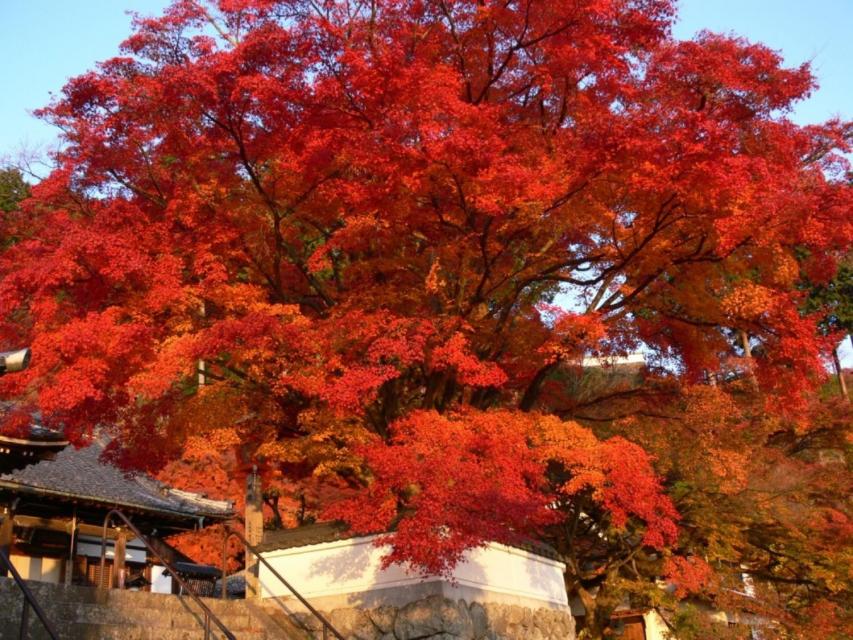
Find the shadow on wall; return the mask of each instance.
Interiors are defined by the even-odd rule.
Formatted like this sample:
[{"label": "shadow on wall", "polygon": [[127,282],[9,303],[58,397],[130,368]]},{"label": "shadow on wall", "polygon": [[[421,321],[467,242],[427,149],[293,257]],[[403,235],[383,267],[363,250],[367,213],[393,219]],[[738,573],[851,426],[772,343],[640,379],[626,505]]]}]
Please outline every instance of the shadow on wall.
[{"label": "shadow on wall", "polygon": [[[564,609],[568,608],[563,576],[565,567],[562,563],[536,553],[499,544],[491,544],[471,550],[456,568],[451,579],[444,579],[437,576],[424,576],[404,565],[394,564],[382,569],[382,558],[388,547],[375,546],[373,537],[361,537],[271,552],[266,557],[308,600],[321,600],[322,606],[379,606],[387,604],[398,606],[429,595],[442,595],[451,599]],[[265,594],[288,597],[289,593],[267,572],[262,570],[261,577]]]},{"label": "shadow on wall", "polygon": [[376,551],[380,549],[373,544],[372,539],[350,539],[347,545],[332,550],[311,564],[310,571],[311,577],[326,582],[331,585],[339,585],[343,583],[371,584],[377,581],[376,568]]},{"label": "shadow on wall", "polygon": [[[461,584],[471,587],[487,586],[489,578],[484,567],[476,561],[476,554],[469,553],[457,566],[451,580],[435,576],[425,575],[409,565],[394,563],[382,569],[382,560],[389,550],[388,546],[377,546],[372,536],[342,542],[340,547],[329,550],[310,564],[309,576],[316,595],[339,594],[350,594],[348,601],[351,606],[379,606],[383,604],[403,605],[412,599],[445,592],[444,586],[454,588]],[[408,594],[375,593],[372,598],[369,593],[404,588]],[[321,585],[328,585],[324,590]]]},{"label": "shadow on wall", "polygon": [[[456,583],[434,576],[424,576],[404,565],[394,564],[382,569],[382,559],[388,547],[375,546],[373,537],[363,537],[316,545],[269,554],[268,560],[310,602],[318,601],[323,608],[336,607],[371,608],[385,605],[400,606],[431,595],[452,595],[452,591],[460,583],[466,585],[466,599],[486,591],[488,576],[484,568],[475,562],[462,561],[455,572]],[[283,597],[279,602],[289,613],[305,610],[268,571],[261,571],[261,586],[264,593]]]},{"label": "shadow on wall", "polygon": [[542,589],[547,589],[546,593],[553,602],[559,602],[568,608],[568,600],[565,583],[565,566],[560,563],[561,567],[559,571],[555,571],[553,564],[546,564],[542,562],[528,563],[525,566],[525,570],[528,576],[529,584],[540,585]]}]

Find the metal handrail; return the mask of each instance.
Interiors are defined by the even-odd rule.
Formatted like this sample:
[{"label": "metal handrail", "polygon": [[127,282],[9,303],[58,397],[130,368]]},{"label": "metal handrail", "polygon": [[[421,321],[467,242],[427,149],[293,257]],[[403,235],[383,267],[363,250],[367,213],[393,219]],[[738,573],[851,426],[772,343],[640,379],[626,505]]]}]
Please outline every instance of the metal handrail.
[{"label": "metal handrail", "polygon": [[224,600],[227,595],[226,575],[227,551],[227,543],[232,536],[237,537],[249,552],[255,556],[299,601],[323,626],[323,640],[327,640],[329,631],[337,640],[345,640],[341,633],[335,629],[329,621],[317,610],[286,580],[276,570],[261,554],[259,550],[249,543],[242,533],[225,524],[224,528],[225,534],[223,538],[223,554],[222,577],[221,595]]},{"label": "metal handrail", "polygon": [[48,634],[52,640],[58,640],[58,635],[30,589],[10,560],[4,549],[0,548],[0,560],[10,572],[14,580],[23,593],[24,597],[22,604],[21,624],[19,634],[19,639],[22,640],[26,637],[29,607],[32,607]]},{"label": "metal handrail", "polygon": [[152,555],[159,560],[173,578],[177,581],[183,592],[190,596],[201,608],[204,613],[204,622],[205,640],[210,639],[210,623],[211,619],[229,640],[236,640],[236,638],[209,608],[190,588],[168,561],[154,548],[137,528],[130,521],[124,513],[114,508],[107,514],[104,521],[101,543],[101,551],[99,587],[103,589],[103,582],[105,571],[107,529],[113,516],[118,516],[130,530],[145,546]]}]

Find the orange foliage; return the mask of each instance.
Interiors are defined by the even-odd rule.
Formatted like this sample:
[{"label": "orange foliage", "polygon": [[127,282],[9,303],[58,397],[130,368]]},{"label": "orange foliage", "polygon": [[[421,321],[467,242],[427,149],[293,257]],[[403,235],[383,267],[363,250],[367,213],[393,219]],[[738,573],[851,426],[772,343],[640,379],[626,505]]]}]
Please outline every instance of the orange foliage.
[{"label": "orange foliage", "polygon": [[[114,460],[155,471],[176,460],[197,471],[200,484],[236,498],[234,482],[256,464],[294,497],[310,489],[318,500],[352,491],[377,509],[371,523],[354,507],[344,511],[364,530],[389,526],[399,510],[397,558],[445,571],[466,547],[545,525],[548,507],[588,535],[580,542],[552,536],[584,584],[638,568],[638,554],[674,543],[676,515],[662,484],[683,500],[697,485],[739,501],[766,476],[809,474],[801,459],[778,463],[763,446],[791,420],[810,423],[810,395],[821,383],[829,340],[818,332],[819,315],[803,316],[798,282],[826,283],[853,242],[852,188],[846,176],[849,122],[799,127],[783,114],[815,84],[808,65],[786,69],[778,52],[732,36],[704,32],[688,42],[672,37],[673,0],[438,1],[176,0],[161,17],[138,19],[119,56],[72,80],[40,115],[63,131],[53,170],[14,211],[0,216],[0,332],[3,344],[31,344],[35,355],[28,371],[0,379],[0,394],[29,402],[77,442],[97,424],[115,425]],[[659,366],[640,391],[624,385],[597,395],[585,386],[582,357],[623,355],[642,347]],[[762,406],[761,420],[698,383],[730,380]],[[734,557],[741,533],[727,525],[709,536],[710,544]],[[436,507],[457,500],[486,522],[479,534],[466,527],[463,511]],[[578,555],[602,549],[606,558],[588,573]],[[753,350],[750,362],[742,360],[744,334]],[[574,421],[596,424],[595,436]],[[231,471],[216,470],[223,455]],[[680,438],[666,438],[674,422]]]},{"label": "orange foliage", "polygon": [[[551,416],[505,411],[480,412],[469,410],[451,415],[419,411],[393,424],[390,442],[375,439],[360,450],[371,471],[367,490],[326,509],[325,516],[346,519],[358,533],[376,533],[394,529],[393,536],[381,539],[394,545],[385,562],[410,562],[427,574],[449,574],[466,549],[494,540],[514,544],[542,533],[544,526],[560,521],[561,516],[554,508],[555,501],[587,492],[606,511],[614,529],[624,529],[629,521],[644,528],[643,544],[658,549],[675,542],[678,516],[643,450],[619,437],[601,443],[589,430],[573,423],[564,423]],[[556,464],[563,466],[570,479],[556,485],[542,484],[547,466]]]},{"label": "orange foliage", "polygon": [[675,556],[667,559],[664,565],[663,576],[675,586],[677,596],[683,598],[690,594],[696,594],[700,593],[708,588],[713,576],[713,572],[710,566],[700,558]]}]

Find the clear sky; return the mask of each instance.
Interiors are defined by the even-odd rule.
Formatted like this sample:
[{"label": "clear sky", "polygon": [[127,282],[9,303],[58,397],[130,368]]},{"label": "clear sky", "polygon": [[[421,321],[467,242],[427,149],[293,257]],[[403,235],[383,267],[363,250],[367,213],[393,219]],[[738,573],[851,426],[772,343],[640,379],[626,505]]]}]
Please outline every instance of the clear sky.
[{"label": "clear sky", "polygon": [[[169,0],[0,0],[0,59],[3,63],[0,96],[0,159],[17,157],[22,151],[37,152],[49,147],[57,139],[54,130],[30,115],[30,111],[48,103],[52,92],[58,92],[67,79],[91,69],[96,62],[115,55],[119,44],[130,32],[129,10],[147,15],[159,13]],[[794,66],[810,60],[821,87],[795,110],[794,119],[803,124],[819,122],[834,116],[853,119],[853,0],[680,0],[680,16],[675,28],[675,36],[686,40],[702,29],[735,33],[753,41],[760,41],[782,52],[787,64]],[[853,364],[853,354],[847,341],[845,364]]]},{"label": "clear sky", "polygon": [[118,54],[118,44],[130,34],[130,17],[125,11],[130,10],[145,14],[159,13],[168,4],[167,0],[0,0],[0,59],[2,66],[0,85],[0,158],[17,155],[22,146],[32,149],[50,144],[56,139],[54,130],[30,115],[30,111],[49,103],[51,92],[58,93],[68,78],[78,75],[94,67],[95,63]]},{"label": "clear sky", "polygon": [[[30,111],[47,103],[51,92],[58,92],[68,78],[92,68],[96,62],[115,55],[119,44],[130,32],[129,10],[148,15],[158,13],[168,4],[168,0],[0,0],[0,59],[3,63],[0,103],[0,158],[16,155],[22,147],[33,150],[55,141],[54,130],[30,116]],[[763,42],[782,52],[788,64],[797,65],[804,61],[812,61],[821,86],[813,96],[798,107],[794,118],[801,123],[818,122],[835,115],[853,118],[853,76],[849,66],[853,58],[853,0],[681,0],[680,18],[675,30],[676,37],[689,38],[703,28],[742,35],[751,40]]]}]

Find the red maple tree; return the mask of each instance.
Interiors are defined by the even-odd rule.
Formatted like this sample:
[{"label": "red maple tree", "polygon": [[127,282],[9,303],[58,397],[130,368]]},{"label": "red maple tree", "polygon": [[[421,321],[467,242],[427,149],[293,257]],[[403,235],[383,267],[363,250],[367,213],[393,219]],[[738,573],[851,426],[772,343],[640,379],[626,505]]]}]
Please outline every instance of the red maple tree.
[{"label": "red maple tree", "polygon": [[[797,126],[786,115],[815,86],[808,65],[785,69],[778,53],[738,38],[707,33],[685,43],[670,36],[675,4],[669,0],[381,0],[350,2],[295,0],[176,0],[161,18],[139,18],[119,56],[72,80],[41,116],[61,129],[64,142],[53,171],[0,225],[0,340],[31,345],[36,356],[29,371],[0,382],[2,394],[30,398],[73,438],[99,424],[114,424],[126,465],[154,469],[182,457],[188,465],[201,442],[229,451],[237,476],[258,463],[268,476],[286,478],[294,499],[309,484],[317,497],[352,489],[339,504],[314,504],[311,510],[344,516],[360,530],[397,530],[392,559],[409,559],[427,570],[448,570],[463,550],[492,539],[546,535],[571,559],[567,582],[575,592],[633,567],[641,577],[662,573],[660,550],[675,543],[678,514],[663,489],[669,460],[652,460],[635,442],[663,451],[649,439],[696,384],[730,377],[746,379],[763,414],[791,424],[805,420],[831,339],[816,330],[820,314],[803,315],[800,282],[828,282],[853,239],[850,184],[844,176],[849,123]],[[616,358],[642,347],[651,354],[652,369],[644,384],[588,384],[583,357]],[[554,535],[555,518],[589,534],[583,545]],[[728,449],[718,460],[737,477],[740,452]],[[594,575],[585,575],[584,558],[594,558]],[[654,567],[647,572],[636,563],[642,553]],[[673,564],[682,576],[696,564]],[[471,513],[488,524],[470,527]]]}]

